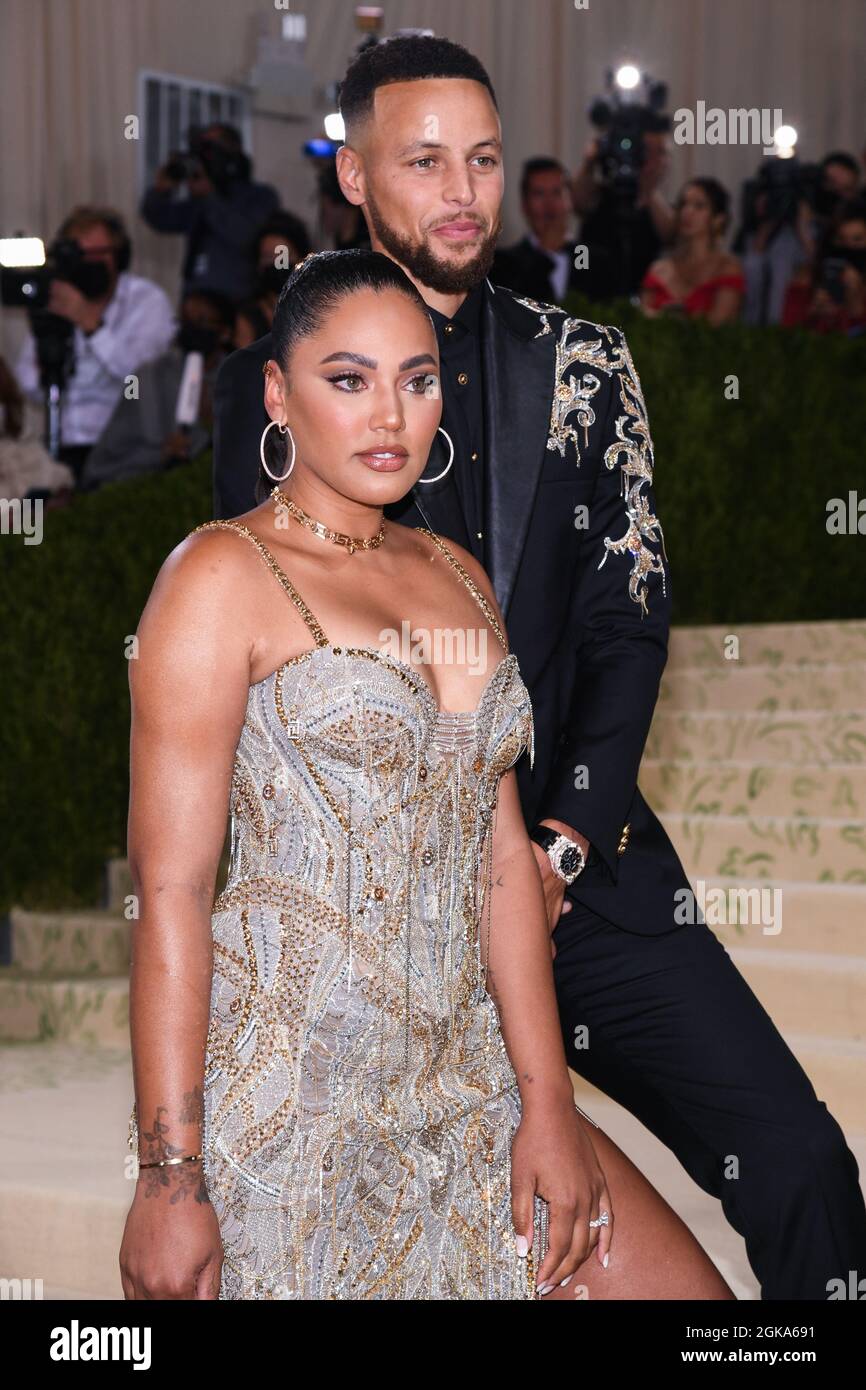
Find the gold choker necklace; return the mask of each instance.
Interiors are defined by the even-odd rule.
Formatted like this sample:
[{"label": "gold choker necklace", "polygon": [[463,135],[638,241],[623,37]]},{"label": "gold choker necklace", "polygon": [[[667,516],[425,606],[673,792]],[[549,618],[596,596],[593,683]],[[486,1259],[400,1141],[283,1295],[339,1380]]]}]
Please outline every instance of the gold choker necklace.
[{"label": "gold choker necklace", "polygon": [[371,550],[380,547],[385,537],[385,523],[383,518],[379,532],[371,537],[358,538],[331,530],[322,522],[311,517],[280,490],[279,486],[275,486],[270,496],[279,504],[285,507],[295,519],[322,540],[329,540],[346,548],[351,555],[356,550]]}]

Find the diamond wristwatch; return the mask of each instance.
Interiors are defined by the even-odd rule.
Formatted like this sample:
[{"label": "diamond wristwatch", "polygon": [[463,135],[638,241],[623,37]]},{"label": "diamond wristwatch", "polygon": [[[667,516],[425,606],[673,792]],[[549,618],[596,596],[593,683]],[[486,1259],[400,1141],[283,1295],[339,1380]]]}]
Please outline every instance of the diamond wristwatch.
[{"label": "diamond wristwatch", "polygon": [[538,825],[530,833],[530,837],[546,851],[554,872],[567,884],[572,884],[586,866],[586,857],[580,845],[563,834],[548,826]]}]

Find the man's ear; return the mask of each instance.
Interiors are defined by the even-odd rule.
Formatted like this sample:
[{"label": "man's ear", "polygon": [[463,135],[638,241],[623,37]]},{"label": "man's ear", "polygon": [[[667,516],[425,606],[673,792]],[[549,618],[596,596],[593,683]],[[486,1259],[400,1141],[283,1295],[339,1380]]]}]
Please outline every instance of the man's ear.
[{"label": "man's ear", "polygon": [[338,180],[342,193],[349,203],[359,207],[365,202],[366,196],[365,179],[362,159],[352,147],[343,144],[336,152],[335,161]]}]

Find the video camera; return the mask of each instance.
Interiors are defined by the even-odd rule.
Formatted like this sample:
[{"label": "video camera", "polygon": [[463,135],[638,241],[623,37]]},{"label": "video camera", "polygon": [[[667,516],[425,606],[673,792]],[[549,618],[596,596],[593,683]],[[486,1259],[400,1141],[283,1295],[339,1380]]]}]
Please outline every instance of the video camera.
[{"label": "video camera", "polygon": [[0,302],[5,308],[21,307],[37,310],[45,309],[49,300],[52,281],[59,280],[72,284],[88,299],[97,300],[107,293],[110,283],[109,270],[102,261],[88,258],[76,240],[69,238],[58,238],[49,246],[44,264],[30,267],[0,267]]},{"label": "video camera", "polygon": [[603,184],[612,190],[623,213],[634,210],[638,194],[640,170],[645,160],[644,136],[648,133],[665,132],[670,129],[670,119],[663,109],[667,102],[667,87],[665,83],[653,81],[647,75],[642,78],[645,94],[644,101],[634,101],[616,85],[612,69],[608,69],[605,78],[608,96],[595,98],[588,111],[590,121],[600,132],[597,161]]},{"label": "video camera", "polygon": [[823,195],[820,165],[813,163],[803,163],[795,156],[784,158],[773,155],[763,161],[756,176],[744,181],[742,192],[742,220],[744,232],[753,232],[760,222],[769,221],[778,227],[795,222],[799,205],[803,200],[812,208],[819,212]]},{"label": "video camera", "polygon": [[[58,458],[60,446],[60,413],[62,392],[75,369],[74,325],[69,319],[48,311],[52,282],[61,281],[74,285],[86,298],[96,301],[103,297],[110,287],[110,273],[103,261],[89,258],[75,239],[60,236],[49,246],[43,263],[29,265],[5,264],[0,267],[0,302],[6,308],[26,308],[34,340],[41,384],[46,397],[46,445],[51,455]],[[119,258],[119,269],[128,259],[128,242],[124,242]]]},{"label": "video camera", "polygon": [[189,130],[187,151],[172,151],[164,167],[167,176],[177,182],[184,182],[203,170],[219,192],[224,193],[233,185],[251,180],[252,166],[250,158],[240,149],[233,149],[212,136],[206,135],[206,128],[194,126]]}]

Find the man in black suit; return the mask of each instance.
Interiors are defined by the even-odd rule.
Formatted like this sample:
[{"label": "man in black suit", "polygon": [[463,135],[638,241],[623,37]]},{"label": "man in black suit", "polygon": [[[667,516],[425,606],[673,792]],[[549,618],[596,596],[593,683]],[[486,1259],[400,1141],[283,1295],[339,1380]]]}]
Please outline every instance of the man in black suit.
[{"label": "man in black suit", "polygon": [[561,304],[568,292],[582,288],[585,277],[575,266],[576,245],[567,235],[572,212],[572,202],[567,172],[559,160],[541,155],[526,161],[521,174],[520,188],[522,209],[529,231],[513,246],[497,250],[491,275],[494,284],[506,286],[517,294],[544,302]]},{"label": "man in black suit", "polygon": [[[405,37],[365,50],[352,64],[340,91],[347,140],[337,157],[344,195],[364,210],[374,248],[393,256],[419,288],[430,310],[440,348],[444,427],[454,442],[453,464],[438,482],[417,485],[386,513],[406,525],[424,525],[466,547],[487,568],[532,700],[536,733],[534,767],[523,757],[517,767],[520,796],[539,864],[555,948],[554,973],[569,1065],[630,1110],[675,1153],[696,1182],[721,1200],[728,1220],[743,1237],[764,1298],[827,1298],[827,1281],[866,1267],[866,1217],[856,1163],[837,1124],[714,934],[705,924],[679,925],[675,913],[687,880],[667,835],[637,789],[638,770],[666,656],[671,586],[653,490],[653,449],[640,381],[621,329],[574,319],[549,304],[519,298],[486,280],[499,230],[502,189],[500,128],[493,90],[482,64],[459,46],[431,37]],[[228,358],[216,386],[215,511],[220,518],[240,514],[257,504],[258,440],[265,424],[262,369],[272,354],[268,337]],[[448,448],[439,434],[426,473],[434,479],[446,469]]]}]

